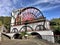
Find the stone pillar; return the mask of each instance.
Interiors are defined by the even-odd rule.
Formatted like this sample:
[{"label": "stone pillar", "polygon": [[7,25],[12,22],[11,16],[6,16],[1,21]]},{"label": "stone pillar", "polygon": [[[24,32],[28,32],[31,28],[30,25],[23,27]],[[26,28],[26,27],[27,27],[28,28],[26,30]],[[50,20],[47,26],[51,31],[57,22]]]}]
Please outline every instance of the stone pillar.
[{"label": "stone pillar", "polygon": [[14,40],[14,38],[15,37],[11,36],[11,40]]},{"label": "stone pillar", "polygon": [[2,34],[1,34],[3,31],[2,26],[0,26],[0,42],[2,38]]},{"label": "stone pillar", "polygon": [[0,42],[1,40],[1,32],[0,34]]}]

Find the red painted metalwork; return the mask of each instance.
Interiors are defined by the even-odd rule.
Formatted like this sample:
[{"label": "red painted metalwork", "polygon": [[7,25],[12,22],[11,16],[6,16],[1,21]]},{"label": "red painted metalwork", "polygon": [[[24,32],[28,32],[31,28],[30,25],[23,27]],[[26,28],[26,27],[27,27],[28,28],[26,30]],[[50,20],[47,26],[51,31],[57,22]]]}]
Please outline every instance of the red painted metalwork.
[{"label": "red painted metalwork", "polygon": [[45,18],[44,17],[40,10],[34,7],[29,7],[22,9],[18,14],[15,20],[15,25],[24,24],[26,21],[31,22],[32,22],[32,21],[37,19],[37,20],[41,18],[41,17]]}]

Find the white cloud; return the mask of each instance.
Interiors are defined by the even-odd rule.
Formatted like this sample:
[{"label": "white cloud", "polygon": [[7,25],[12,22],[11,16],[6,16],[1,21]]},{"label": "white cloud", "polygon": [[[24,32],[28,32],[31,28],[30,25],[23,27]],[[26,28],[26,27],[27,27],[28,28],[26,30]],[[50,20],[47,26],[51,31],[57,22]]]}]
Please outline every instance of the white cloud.
[{"label": "white cloud", "polygon": [[31,6],[37,5],[41,3],[45,3],[49,1],[47,0],[39,0],[35,2],[35,3],[27,5],[28,6],[26,7]]},{"label": "white cloud", "polygon": [[39,0],[34,3],[30,5],[36,5],[42,3],[47,3],[47,2],[52,4],[59,3],[60,3],[60,0]]},{"label": "white cloud", "polygon": [[58,6],[50,7],[46,8],[48,7],[42,8],[40,9],[43,11],[50,10],[60,7],[60,5]]},{"label": "white cloud", "polygon": [[14,8],[10,0],[0,0],[0,16],[5,16],[9,15],[9,14],[13,9]]},{"label": "white cloud", "polygon": [[[60,3],[60,0],[39,0],[34,3],[26,6],[32,6],[36,5],[46,3],[50,3],[48,4],[44,7],[41,8],[42,11],[54,9],[60,7],[60,5],[55,5],[59,3]],[[39,5],[38,7],[38,8],[42,6]],[[56,6],[53,6],[54,5]]]},{"label": "white cloud", "polygon": [[[50,0],[50,4],[43,8],[42,9],[43,11],[48,10],[50,10],[60,7],[60,5],[55,5],[59,3],[60,3],[60,0]],[[53,7],[53,5],[54,5],[54,6]]]},{"label": "white cloud", "polygon": [[[50,3],[44,7],[43,7],[40,9],[44,11],[45,10],[50,10],[55,8],[60,7],[60,5],[50,6],[51,5],[57,4],[60,3],[60,0],[36,0],[36,2],[35,3],[27,4],[26,6],[21,3],[24,1],[21,0],[0,0],[0,17],[2,15],[6,16],[4,15],[7,15],[12,12],[13,9],[17,9],[16,8],[13,4],[14,4],[18,5],[16,4],[17,2],[18,1],[20,2],[19,5],[21,7],[33,6],[43,3],[41,4],[46,3]],[[38,8],[41,7],[40,4]],[[13,1],[13,2],[12,3],[12,1]]]},{"label": "white cloud", "polygon": [[12,1],[15,5],[18,1],[22,1],[20,0],[13,0]]},{"label": "white cloud", "polygon": [[[60,0],[39,0],[34,3],[27,5],[27,7],[30,6],[34,6],[39,4],[48,3],[50,4],[48,4],[44,7],[41,7],[41,5],[38,6],[38,9],[40,6],[41,10],[45,11],[43,10],[50,10],[55,8],[60,7],[60,5],[55,5],[56,4],[60,3]],[[54,4],[55,6],[53,6]]]},{"label": "white cloud", "polygon": [[53,4],[54,3],[60,3],[60,0],[49,0],[49,2]]}]

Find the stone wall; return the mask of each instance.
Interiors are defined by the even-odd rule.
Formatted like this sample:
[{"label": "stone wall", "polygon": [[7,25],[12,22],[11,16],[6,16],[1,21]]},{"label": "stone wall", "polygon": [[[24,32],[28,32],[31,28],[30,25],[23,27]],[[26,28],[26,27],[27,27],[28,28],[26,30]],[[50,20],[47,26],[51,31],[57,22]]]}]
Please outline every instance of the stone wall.
[{"label": "stone wall", "polygon": [[[35,30],[38,25],[43,25],[43,22],[38,22],[36,23],[26,24],[31,27],[32,27],[33,30]],[[24,25],[19,25],[15,26],[11,26],[10,32],[13,32],[14,27],[15,28],[19,31]],[[50,28],[49,23],[49,21],[46,21],[45,24],[46,31],[47,30],[51,29]],[[28,27],[27,30],[29,30]]]},{"label": "stone wall", "polygon": [[[53,43],[55,42],[54,37],[54,35],[52,31],[51,30],[49,31],[35,31],[37,33],[41,35],[42,39],[49,41]],[[33,33],[34,31],[31,32],[27,32],[29,33]]]}]

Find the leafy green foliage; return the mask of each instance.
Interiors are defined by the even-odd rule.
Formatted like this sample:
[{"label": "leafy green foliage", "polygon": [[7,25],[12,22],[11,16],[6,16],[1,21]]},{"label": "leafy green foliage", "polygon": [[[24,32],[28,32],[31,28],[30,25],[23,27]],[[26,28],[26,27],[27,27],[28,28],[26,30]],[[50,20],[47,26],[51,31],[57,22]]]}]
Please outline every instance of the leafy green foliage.
[{"label": "leafy green foliage", "polygon": [[0,25],[4,25],[7,30],[11,29],[10,28],[10,25],[11,17],[6,17],[8,16],[5,17],[1,16],[0,19]]},{"label": "leafy green foliage", "polygon": [[21,35],[24,36],[28,33],[25,32],[21,32]]},{"label": "leafy green foliage", "polygon": [[4,25],[9,31],[10,27],[10,22],[11,18],[9,17],[4,17]]},{"label": "leafy green foliage", "polygon": [[0,21],[0,27],[2,25],[2,21]]},{"label": "leafy green foliage", "polygon": [[60,18],[54,18],[56,19],[52,19],[50,22],[51,27],[54,31],[55,34],[59,34],[57,33],[60,32]]}]

